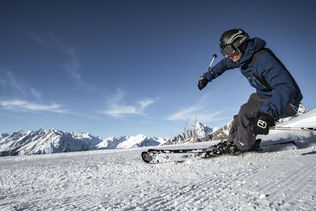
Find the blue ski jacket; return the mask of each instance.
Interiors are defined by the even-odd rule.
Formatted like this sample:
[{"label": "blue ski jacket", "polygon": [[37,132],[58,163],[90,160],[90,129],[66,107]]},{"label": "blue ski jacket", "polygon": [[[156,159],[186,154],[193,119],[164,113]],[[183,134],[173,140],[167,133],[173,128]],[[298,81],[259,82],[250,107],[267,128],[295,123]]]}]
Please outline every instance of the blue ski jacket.
[{"label": "blue ski jacket", "polygon": [[[260,98],[268,98],[269,100],[260,107],[259,112],[267,113],[276,118],[280,117],[285,112],[287,107],[291,106],[295,108],[301,101],[303,97],[297,84],[289,72],[281,62],[276,57],[265,51],[259,54],[254,62],[252,60],[255,53],[261,50],[266,46],[266,41],[256,37],[249,40],[247,48],[244,54],[238,62],[234,62],[227,58],[222,59],[221,61],[207,71],[203,76],[210,81],[216,78],[228,70],[240,67],[241,72],[248,80],[251,86],[255,88],[257,93]],[[265,80],[265,84],[261,82]]]}]

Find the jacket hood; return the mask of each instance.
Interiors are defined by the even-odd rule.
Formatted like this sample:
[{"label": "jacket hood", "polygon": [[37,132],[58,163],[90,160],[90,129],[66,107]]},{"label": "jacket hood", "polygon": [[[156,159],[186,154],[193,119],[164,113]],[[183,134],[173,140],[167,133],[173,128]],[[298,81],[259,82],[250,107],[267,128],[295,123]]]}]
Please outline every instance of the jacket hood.
[{"label": "jacket hood", "polygon": [[244,63],[252,58],[253,54],[262,49],[266,46],[266,42],[263,40],[257,37],[250,39],[247,46],[245,53],[240,60],[239,63]]}]

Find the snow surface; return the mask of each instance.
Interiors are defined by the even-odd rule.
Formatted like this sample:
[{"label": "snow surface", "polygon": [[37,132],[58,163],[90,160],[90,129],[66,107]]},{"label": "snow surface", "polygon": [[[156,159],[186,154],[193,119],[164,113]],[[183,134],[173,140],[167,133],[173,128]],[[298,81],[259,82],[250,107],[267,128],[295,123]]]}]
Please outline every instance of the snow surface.
[{"label": "snow surface", "polygon": [[[115,210],[315,210],[316,204],[316,164],[316,132],[294,131],[272,131],[269,135],[259,137],[263,139],[262,145],[288,140],[296,141],[297,146],[291,144],[265,147],[262,153],[247,153],[237,156],[228,155],[210,159],[199,159],[193,158],[181,163],[171,162],[151,165],[144,163],[139,155],[144,148],[105,150],[36,155],[0,157],[0,210],[18,210],[22,209],[35,210],[49,209],[54,210]],[[315,126],[316,109],[284,124],[294,126]],[[201,143],[185,144],[180,147],[199,147],[206,146],[214,143],[205,142]],[[169,147],[179,147],[174,145]]]}]

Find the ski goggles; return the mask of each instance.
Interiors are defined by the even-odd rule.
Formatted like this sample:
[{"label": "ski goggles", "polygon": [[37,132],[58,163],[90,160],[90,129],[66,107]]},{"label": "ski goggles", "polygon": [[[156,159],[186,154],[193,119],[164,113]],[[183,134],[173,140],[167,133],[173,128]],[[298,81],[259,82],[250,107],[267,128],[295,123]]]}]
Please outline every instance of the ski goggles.
[{"label": "ski goggles", "polygon": [[230,57],[235,53],[236,49],[233,45],[234,44],[231,44],[227,45],[221,49],[222,54],[226,57]]}]

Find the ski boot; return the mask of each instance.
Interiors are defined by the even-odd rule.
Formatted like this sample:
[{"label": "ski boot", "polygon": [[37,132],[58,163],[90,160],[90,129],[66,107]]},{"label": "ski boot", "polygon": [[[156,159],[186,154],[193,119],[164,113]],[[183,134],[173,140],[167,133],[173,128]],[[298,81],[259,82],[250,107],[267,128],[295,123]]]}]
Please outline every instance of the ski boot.
[{"label": "ski boot", "polygon": [[251,148],[246,151],[250,151],[248,152],[252,151],[260,151],[261,150],[260,146],[261,142],[261,139],[257,139],[255,142],[255,143]]},{"label": "ski boot", "polygon": [[240,152],[240,151],[236,145],[230,142],[226,141],[219,143],[216,145],[217,151],[218,149],[218,154],[239,154]]}]

